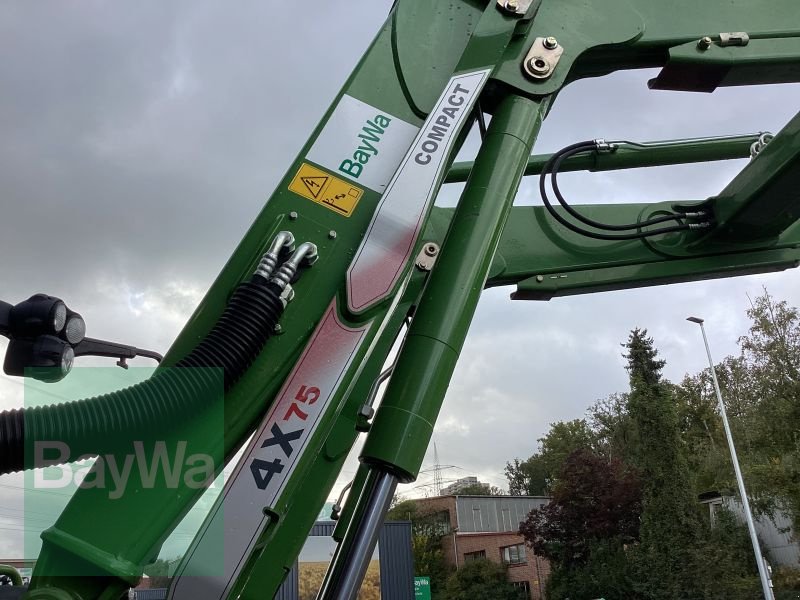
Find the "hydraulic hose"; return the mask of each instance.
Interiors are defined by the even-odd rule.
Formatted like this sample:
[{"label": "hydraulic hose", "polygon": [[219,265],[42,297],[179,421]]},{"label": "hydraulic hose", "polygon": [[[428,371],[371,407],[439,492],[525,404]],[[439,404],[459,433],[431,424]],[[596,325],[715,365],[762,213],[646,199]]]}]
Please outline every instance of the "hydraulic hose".
[{"label": "hydraulic hose", "polygon": [[0,412],[0,475],[40,466],[34,463],[33,443],[39,441],[57,441],[66,444],[72,461],[81,456],[98,454],[130,438],[135,432],[160,427],[219,398],[219,368],[223,376],[223,388],[226,393],[248,369],[274,331],[285,305],[285,291],[301,262],[316,257],[316,246],[305,243],[271,276],[281,254],[295,241],[289,232],[281,232],[249,281],[243,282],[235,289],[218,321],[201,342],[172,368],[160,369],[148,380],[118,391],[88,399],[39,407]]},{"label": "hydraulic hose", "polygon": [[583,215],[569,205],[561,193],[557,180],[557,175],[564,160],[576,154],[595,150],[597,146],[595,141],[574,144],[558,152],[548,163],[548,168],[544,171],[551,170],[551,184],[556,198],[565,210],[576,219],[587,225],[598,229],[610,231],[627,231],[657,224],[673,221],[679,221],[685,217],[680,214],[673,214],[652,218],[637,223],[615,224],[608,224],[597,221]]},{"label": "hydraulic hose", "polygon": [[[652,218],[638,223],[618,225],[611,225],[595,221],[585,217],[570,207],[561,194],[557,186],[556,175],[562,159],[577,153],[588,151],[597,148],[597,142],[586,141],[571,145],[554,154],[543,167],[539,180],[539,190],[544,206],[553,218],[565,227],[581,235],[591,238],[609,241],[616,241],[637,240],[649,237],[673,232],[710,227],[710,222],[692,223],[681,223],[683,219],[701,216],[702,215],[689,213],[681,215],[676,214]],[[614,231],[622,231],[628,233],[610,234],[588,230],[581,226],[573,223],[557,212],[552,205],[547,195],[546,188],[546,177],[552,172],[554,190],[558,200],[566,212],[581,222],[599,229]],[[673,220],[677,221],[681,224],[650,230],[645,230],[641,228]],[[636,232],[629,232],[634,228]]]}]

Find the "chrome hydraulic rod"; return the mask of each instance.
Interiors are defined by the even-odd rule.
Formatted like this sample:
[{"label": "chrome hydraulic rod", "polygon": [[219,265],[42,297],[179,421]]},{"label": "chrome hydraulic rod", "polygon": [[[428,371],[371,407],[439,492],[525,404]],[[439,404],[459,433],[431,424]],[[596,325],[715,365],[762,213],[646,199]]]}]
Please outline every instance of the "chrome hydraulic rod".
[{"label": "chrome hydraulic rod", "polygon": [[373,468],[370,473],[363,497],[359,499],[364,511],[353,520],[336,552],[322,588],[318,596],[318,600],[355,600],[360,589],[362,581],[370,562],[386,514],[388,510],[398,482],[397,478],[389,473]]}]

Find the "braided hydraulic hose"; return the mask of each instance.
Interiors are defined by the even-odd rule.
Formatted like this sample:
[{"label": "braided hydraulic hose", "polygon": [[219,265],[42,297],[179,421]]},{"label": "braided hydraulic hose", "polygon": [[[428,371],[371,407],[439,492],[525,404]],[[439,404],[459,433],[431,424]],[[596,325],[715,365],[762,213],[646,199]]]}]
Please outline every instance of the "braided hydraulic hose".
[{"label": "braided hydraulic hose", "polygon": [[215,368],[222,369],[225,392],[245,373],[272,334],[284,308],[282,294],[302,261],[315,258],[317,249],[311,244],[303,244],[271,278],[280,253],[293,244],[292,234],[281,232],[249,281],[240,284],[235,290],[214,327],[198,345],[172,368],[158,370],[150,379],[122,390],[88,399],[41,407],[0,412],[0,475],[35,467],[32,449],[34,441],[58,441],[66,444],[74,461],[78,456],[99,454],[118,445],[121,440],[131,439],[131,434],[168,423],[219,398],[219,373]]}]

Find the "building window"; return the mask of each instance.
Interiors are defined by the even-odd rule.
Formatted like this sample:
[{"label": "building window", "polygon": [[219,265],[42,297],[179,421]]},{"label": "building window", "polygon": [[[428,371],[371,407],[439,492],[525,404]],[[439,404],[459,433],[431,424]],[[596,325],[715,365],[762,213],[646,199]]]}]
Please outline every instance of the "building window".
[{"label": "building window", "polygon": [[464,554],[464,561],[467,562],[479,560],[486,560],[486,553],[484,549],[479,551],[471,552]]},{"label": "building window", "polygon": [[517,564],[526,564],[525,544],[518,544],[516,545],[504,547],[500,549],[503,562],[510,565]]},{"label": "building window", "polygon": [[528,600],[530,600],[531,596],[531,590],[530,585],[528,581],[522,581],[518,582],[512,582],[512,585],[517,588],[518,592],[518,598]]}]

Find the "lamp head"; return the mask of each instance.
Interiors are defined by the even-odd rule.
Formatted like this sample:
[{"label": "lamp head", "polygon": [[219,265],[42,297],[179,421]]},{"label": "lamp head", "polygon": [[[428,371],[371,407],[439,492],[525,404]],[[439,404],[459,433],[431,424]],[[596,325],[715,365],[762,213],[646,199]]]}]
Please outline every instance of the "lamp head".
[{"label": "lamp head", "polygon": [[50,383],[60,381],[69,373],[73,365],[75,355],[72,346],[66,341],[52,335],[43,335],[33,339],[27,338],[12,339],[9,343],[4,364],[4,370],[6,374],[17,376],[30,376],[38,380]]},{"label": "lamp head", "polygon": [[35,337],[41,335],[58,335],[63,329],[66,323],[68,309],[61,299],[43,294],[35,294],[28,299],[10,308],[8,319],[8,329],[12,337]]},{"label": "lamp head", "polygon": [[691,316],[686,319],[686,320],[694,323],[702,325],[705,321],[703,319],[698,317]]}]

